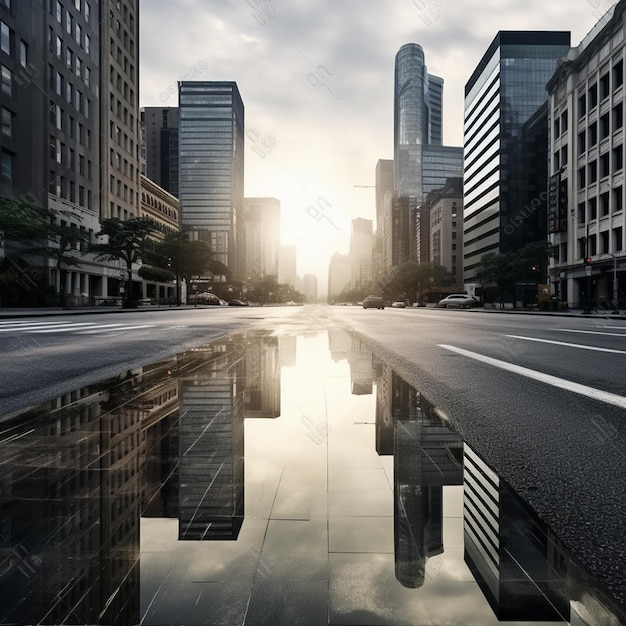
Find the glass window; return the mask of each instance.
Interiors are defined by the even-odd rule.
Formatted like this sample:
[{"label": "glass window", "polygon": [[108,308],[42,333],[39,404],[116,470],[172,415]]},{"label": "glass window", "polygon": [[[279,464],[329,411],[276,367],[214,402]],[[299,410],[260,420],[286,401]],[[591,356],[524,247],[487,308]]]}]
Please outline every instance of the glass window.
[{"label": "glass window", "polygon": [[623,60],[620,60],[614,65],[612,70],[613,84],[613,88],[614,90],[620,87],[623,83],[624,78],[623,75]]},{"label": "glass window", "polygon": [[8,109],[2,106],[1,111],[1,130],[3,135],[10,137],[12,136],[12,123],[13,113]]},{"label": "glass window", "polygon": [[608,176],[610,172],[610,162],[609,153],[605,153],[600,156],[600,177],[603,178]]},{"label": "glass window", "polygon": [[600,99],[602,100],[608,96],[610,92],[610,83],[609,72],[605,73],[600,79],[599,83],[600,89]]},{"label": "glass window", "polygon": [[591,86],[588,91],[588,104],[590,109],[594,108],[598,102],[598,88],[597,83]]},{"label": "glass window", "polygon": [[623,145],[621,145],[612,149],[612,158],[613,162],[612,167],[614,173],[622,169],[623,169]]},{"label": "glass window", "polygon": [[613,132],[623,127],[623,103],[620,102],[613,108],[612,113],[612,124]]},{"label": "glass window", "polygon": [[606,192],[600,195],[600,216],[603,217],[607,216],[609,213],[609,192]]},{"label": "glass window", "polygon": [[618,227],[613,230],[613,251],[615,252],[622,251],[623,247],[623,231],[622,227]]},{"label": "glass window", "polygon": [[1,77],[1,88],[2,92],[8,95],[12,95],[12,73],[10,69],[3,65],[2,65],[0,69]]},{"label": "glass window", "polygon": [[0,176],[7,179],[12,180],[12,155],[8,152],[3,149],[0,153]]},{"label": "glass window", "polygon": [[27,67],[28,61],[28,47],[26,43],[22,40],[20,41],[19,56],[19,62],[23,67]]},{"label": "glass window", "polygon": [[10,45],[10,30],[7,24],[0,20],[0,49],[7,54],[11,54]]}]

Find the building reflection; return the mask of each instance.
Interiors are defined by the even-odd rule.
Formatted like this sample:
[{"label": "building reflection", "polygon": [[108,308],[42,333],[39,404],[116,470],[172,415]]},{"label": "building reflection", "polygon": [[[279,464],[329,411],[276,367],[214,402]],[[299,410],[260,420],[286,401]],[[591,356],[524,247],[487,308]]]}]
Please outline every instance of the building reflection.
[{"label": "building reflection", "polygon": [[461,485],[463,473],[461,462],[463,443],[459,435],[450,429],[437,414],[434,407],[412,387],[394,374],[392,378],[392,396],[399,401],[393,413],[395,422],[394,435],[394,535],[396,579],[405,587],[414,588],[424,585],[427,559],[443,552],[443,486],[448,485]]}]

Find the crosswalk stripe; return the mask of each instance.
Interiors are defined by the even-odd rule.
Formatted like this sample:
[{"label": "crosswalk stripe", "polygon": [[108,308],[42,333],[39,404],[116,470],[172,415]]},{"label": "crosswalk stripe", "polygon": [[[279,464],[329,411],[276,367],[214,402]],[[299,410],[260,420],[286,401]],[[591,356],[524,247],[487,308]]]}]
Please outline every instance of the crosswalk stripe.
[{"label": "crosswalk stripe", "polygon": [[116,332],[120,331],[142,329],[156,327],[152,323],[147,325],[124,326],[117,328],[106,328],[106,325],[100,326],[95,329],[85,330],[80,330],[75,334],[95,334],[101,332]]}]

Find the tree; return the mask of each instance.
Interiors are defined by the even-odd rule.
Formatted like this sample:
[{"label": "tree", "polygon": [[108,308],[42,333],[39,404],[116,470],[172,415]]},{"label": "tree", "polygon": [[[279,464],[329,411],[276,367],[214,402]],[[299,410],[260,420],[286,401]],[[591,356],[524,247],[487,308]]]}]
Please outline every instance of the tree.
[{"label": "tree", "polygon": [[0,229],[3,233],[5,239],[25,244],[31,244],[46,238],[48,219],[48,211],[25,199],[0,197]]},{"label": "tree", "polygon": [[95,253],[98,260],[121,260],[126,264],[127,282],[123,307],[128,308],[135,306],[131,293],[132,283],[132,264],[140,262],[146,253],[148,235],[157,230],[157,226],[153,220],[148,218],[134,218],[124,221],[114,218],[101,220],[101,229],[97,236],[109,239],[104,243],[96,243],[89,246],[89,251]]}]

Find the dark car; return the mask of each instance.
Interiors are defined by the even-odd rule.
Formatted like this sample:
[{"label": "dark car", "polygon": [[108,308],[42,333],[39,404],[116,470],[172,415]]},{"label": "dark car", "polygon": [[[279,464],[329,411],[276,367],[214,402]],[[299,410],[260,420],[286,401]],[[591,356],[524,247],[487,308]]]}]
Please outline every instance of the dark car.
[{"label": "dark car", "polygon": [[362,305],[364,309],[371,308],[385,309],[384,301],[382,297],[373,295],[370,295],[364,299]]},{"label": "dark car", "polygon": [[237,299],[233,299],[228,302],[228,306],[248,306],[248,303]]}]

